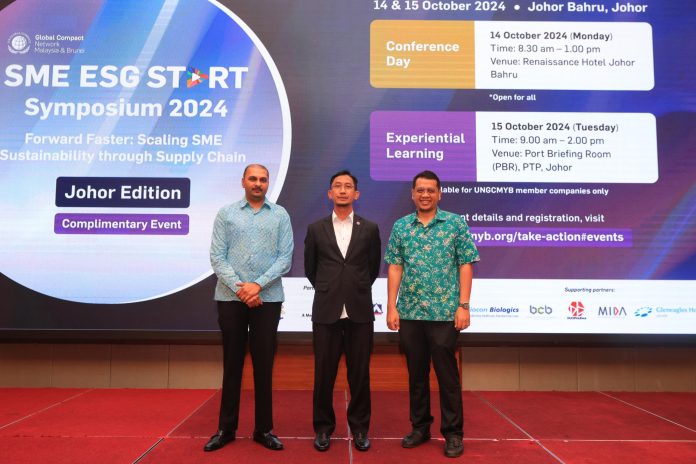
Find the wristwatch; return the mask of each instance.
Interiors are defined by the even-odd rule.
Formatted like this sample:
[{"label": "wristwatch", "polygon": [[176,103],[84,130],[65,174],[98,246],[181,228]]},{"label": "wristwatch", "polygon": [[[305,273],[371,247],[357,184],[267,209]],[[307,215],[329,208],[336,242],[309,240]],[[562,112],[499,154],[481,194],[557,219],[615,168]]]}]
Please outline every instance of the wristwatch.
[{"label": "wristwatch", "polygon": [[469,310],[470,308],[469,302],[463,303],[460,302],[458,307],[460,307],[464,309],[465,310]]}]

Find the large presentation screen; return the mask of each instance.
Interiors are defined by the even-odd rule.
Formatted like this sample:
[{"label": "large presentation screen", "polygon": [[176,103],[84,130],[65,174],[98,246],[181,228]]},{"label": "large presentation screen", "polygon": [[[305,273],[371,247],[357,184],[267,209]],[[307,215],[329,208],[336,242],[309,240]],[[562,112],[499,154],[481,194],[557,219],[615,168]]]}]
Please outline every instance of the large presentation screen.
[{"label": "large presentation screen", "polygon": [[[410,181],[420,170],[434,170],[442,180],[441,208],[464,216],[480,252],[471,299],[472,332],[499,334],[696,334],[696,31],[696,9],[690,0],[623,2],[404,0],[253,0],[15,0],[0,10],[0,231],[0,331],[15,333],[40,330],[204,332],[218,330],[209,249],[214,217],[221,207],[244,197],[241,181],[244,166],[258,162],[270,170],[268,198],[286,208],[292,220],[295,247],[291,272],[283,278],[285,295],[280,331],[310,332],[313,289],[303,274],[303,246],[307,225],[332,213],[327,194],[331,174],[348,168],[359,179],[356,213],[379,224],[383,250],[396,220],[414,211]],[[386,269],[372,287],[377,331],[386,332]]]}]

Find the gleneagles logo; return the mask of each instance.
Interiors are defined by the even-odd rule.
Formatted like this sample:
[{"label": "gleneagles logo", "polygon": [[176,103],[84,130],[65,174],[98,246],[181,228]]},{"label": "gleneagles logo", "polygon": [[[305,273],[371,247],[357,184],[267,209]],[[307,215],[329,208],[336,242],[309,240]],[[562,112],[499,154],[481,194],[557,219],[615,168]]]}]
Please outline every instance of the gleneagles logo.
[{"label": "gleneagles logo", "polygon": [[17,54],[24,54],[28,52],[31,45],[31,41],[28,35],[21,32],[11,34],[8,40],[8,49],[10,53]]},{"label": "gleneagles logo", "polygon": [[634,316],[642,318],[644,318],[648,316],[653,312],[653,308],[651,307],[642,307],[638,309],[634,312]]}]

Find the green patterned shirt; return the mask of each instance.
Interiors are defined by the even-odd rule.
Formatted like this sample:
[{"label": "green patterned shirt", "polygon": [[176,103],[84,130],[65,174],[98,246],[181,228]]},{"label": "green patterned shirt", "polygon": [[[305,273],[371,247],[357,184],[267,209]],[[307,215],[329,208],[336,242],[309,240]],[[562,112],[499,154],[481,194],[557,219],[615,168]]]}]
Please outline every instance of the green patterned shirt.
[{"label": "green patterned shirt", "polygon": [[397,307],[400,318],[410,320],[448,321],[453,319],[459,303],[459,265],[480,261],[480,257],[466,222],[461,216],[438,209],[436,215],[426,227],[417,218],[416,212],[396,220],[391,233],[384,258],[388,264],[403,266],[403,274],[398,296]]}]

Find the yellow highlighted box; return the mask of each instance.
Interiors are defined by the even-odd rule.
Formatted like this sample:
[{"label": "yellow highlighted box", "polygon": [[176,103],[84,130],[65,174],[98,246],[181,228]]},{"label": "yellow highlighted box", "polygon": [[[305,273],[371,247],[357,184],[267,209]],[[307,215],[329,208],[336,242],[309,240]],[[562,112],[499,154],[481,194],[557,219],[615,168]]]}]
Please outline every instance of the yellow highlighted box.
[{"label": "yellow highlighted box", "polygon": [[440,88],[471,89],[475,86],[474,53],[474,21],[395,20],[376,20],[371,23],[370,46],[370,78],[372,86],[378,88]]}]

